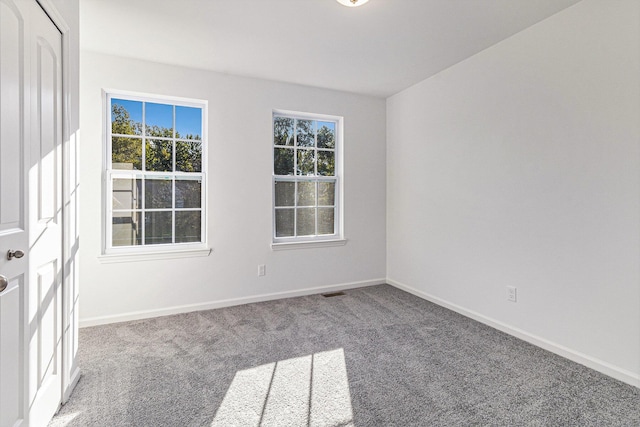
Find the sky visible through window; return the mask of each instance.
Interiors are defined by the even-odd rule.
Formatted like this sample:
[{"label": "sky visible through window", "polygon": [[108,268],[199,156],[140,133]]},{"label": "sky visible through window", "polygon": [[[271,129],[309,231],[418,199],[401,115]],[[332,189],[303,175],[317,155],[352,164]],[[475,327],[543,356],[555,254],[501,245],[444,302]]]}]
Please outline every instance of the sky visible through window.
[{"label": "sky visible through window", "polygon": [[[201,109],[192,107],[182,106],[176,106],[176,131],[180,138],[184,138],[188,135],[194,135],[201,139],[202,122]],[[151,126],[156,125],[162,128],[172,129],[173,125],[173,106],[171,105],[146,102],[145,105],[146,110],[145,115],[147,126]],[[129,114],[130,119],[134,122],[138,123],[142,123],[143,109],[143,102],[137,101],[112,98],[111,105],[119,105],[125,108]],[[112,122],[114,119],[113,110],[111,116]]]}]

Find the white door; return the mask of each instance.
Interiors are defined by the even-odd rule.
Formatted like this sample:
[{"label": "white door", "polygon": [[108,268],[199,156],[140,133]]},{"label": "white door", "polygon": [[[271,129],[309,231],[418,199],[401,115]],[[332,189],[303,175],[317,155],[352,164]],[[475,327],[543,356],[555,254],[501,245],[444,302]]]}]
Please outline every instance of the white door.
[{"label": "white door", "polygon": [[[0,0],[0,276],[0,289],[6,286],[0,293],[0,427],[25,424],[36,427],[46,425],[59,406],[62,396],[61,354],[62,318],[62,226],[61,179],[62,105],[61,34],[34,0]],[[16,257],[8,256],[9,251],[16,251]]]}]

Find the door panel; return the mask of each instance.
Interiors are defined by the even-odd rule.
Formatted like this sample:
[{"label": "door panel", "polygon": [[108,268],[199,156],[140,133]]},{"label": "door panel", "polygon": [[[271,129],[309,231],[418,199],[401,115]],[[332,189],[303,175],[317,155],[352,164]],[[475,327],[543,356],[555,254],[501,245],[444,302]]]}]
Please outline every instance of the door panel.
[{"label": "door panel", "polygon": [[29,208],[29,228],[30,256],[29,263],[28,316],[30,326],[29,347],[29,424],[33,426],[45,425],[57,409],[62,399],[61,353],[62,327],[61,305],[62,295],[61,162],[62,133],[61,118],[62,105],[61,40],[60,32],[33,1],[34,10],[31,15],[32,33],[30,69],[31,84],[30,89],[30,133]]},{"label": "door panel", "polygon": [[[0,105],[3,123],[0,129],[0,188],[2,182],[23,187],[24,183],[22,170],[24,166],[20,160],[22,156],[23,105],[24,67],[23,47],[24,43],[24,28],[22,15],[16,7],[0,0],[0,24],[2,39],[0,50]],[[21,191],[19,187],[16,191],[1,191],[0,196],[0,232],[20,227],[22,204],[20,200]]]},{"label": "door panel", "polygon": [[58,366],[59,362],[57,353],[59,332],[57,319],[60,308],[60,302],[56,289],[56,283],[57,267],[56,262],[50,262],[38,269],[37,274],[37,300],[38,306],[37,310],[39,327],[37,331],[37,346],[38,362],[37,369],[38,387],[42,387],[51,377],[59,374]]},{"label": "door panel", "polygon": [[27,141],[28,101],[27,95],[29,82],[26,76],[29,58],[25,48],[27,43],[26,27],[29,13],[24,3],[17,3],[11,0],[0,0],[0,274],[8,279],[8,287],[0,295],[0,426],[14,426],[21,425],[26,416],[25,397],[27,355],[25,346],[26,324],[26,288],[28,281],[28,263],[25,258],[9,261],[5,254],[10,249],[21,249],[27,251],[29,245],[27,229],[26,206],[27,201],[26,186],[29,153]]},{"label": "door panel", "polygon": [[[9,278],[9,286],[0,293],[0,426],[45,426],[62,401],[61,351],[62,317],[62,211],[61,195],[62,99],[61,34],[35,0],[0,0],[0,275]],[[7,259],[7,250],[24,250],[24,258]]]},{"label": "door panel", "polygon": [[58,155],[57,151],[61,139],[57,133],[57,120],[58,101],[60,97],[58,81],[58,62],[60,58],[59,46],[57,50],[45,39],[39,36],[37,40],[36,65],[32,70],[36,75],[38,98],[36,125],[38,125],[39,152],[33,158],[39,159],[38,182],[38,220],[41,224],[52,220],[56,221],[58,189]]},{"label": "door panel", "polygon": [[24,332],[23,314],[24,288],[24,275],[9,279],[9,284],[6,290],[2,292],[0,299],[0,323],[2,327],[0,335],[0,376],[4,393],[0,402],[0,426],[13,426],[24,418],[23,413],[24,379],[21,365],[24,358],[23,346]]}]

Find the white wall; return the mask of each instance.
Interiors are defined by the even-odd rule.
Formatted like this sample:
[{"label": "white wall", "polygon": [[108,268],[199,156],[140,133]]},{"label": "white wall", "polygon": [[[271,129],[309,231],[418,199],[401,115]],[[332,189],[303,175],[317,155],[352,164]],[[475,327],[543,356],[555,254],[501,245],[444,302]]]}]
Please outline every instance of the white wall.
[{"label": "white wall", "polygon": [[[80,307],[81,324],[85,325],[248,301],[269,294],[288,296],[313,288],[325,288],[335,285],[353,286],[384,282],[386,271],[385,263],[386,105],[383,99],[266,81],[115,57],[83,51],[81,55],[81,123],[83,134],[80,174],[84,189],[81,198],[82,251],[81,256],[82,289]],[[101,92],[103,88],[203,99],[209,100],[209,121],[208,238],[214,252],[208,257],[109,264],[101,262],[101,225],[102,105]],[[271,115],[273,108],[344,116],[344,144],[345,236],[348,240],[347,246],[310,249],[271,251],[272,215]],[[267,276],[257,277],[258,264],[267,264]]]},{"label": "white wall", "polygon": [[[640,6],[636,0],[586,0],[388,99],[387,104],[387,226],[387,274],[391,282],[626,381],[640,385],[640,54]],[[506,285],[518,287],[518,303],[506,302]]]}]

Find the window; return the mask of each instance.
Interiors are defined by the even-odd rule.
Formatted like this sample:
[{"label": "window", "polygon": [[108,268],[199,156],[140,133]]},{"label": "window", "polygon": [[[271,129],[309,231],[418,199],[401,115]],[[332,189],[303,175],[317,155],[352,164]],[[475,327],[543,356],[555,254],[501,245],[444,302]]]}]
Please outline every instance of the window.
[{"label": "window", "polygon": [[111,92],[106,94],[106,114],[107,126],[105,170],[106,190],[105,252],[132,251],[184,248],[203,245],[205,241],[205,188],[206,142],[205,129],[207,101],[141,96]]},{"label": "window", "polygon": [[339,149],[342,118],[336,117],[284,112],[273,112],[273,207],[274,211],[273,228],[273,243],[290,243],[341,239],[340,225],[340,166]]}]

